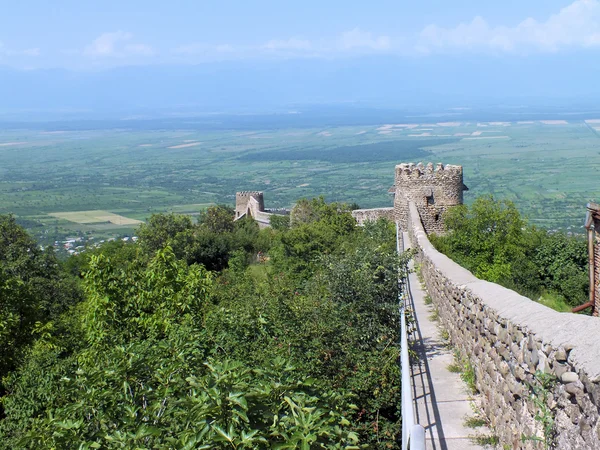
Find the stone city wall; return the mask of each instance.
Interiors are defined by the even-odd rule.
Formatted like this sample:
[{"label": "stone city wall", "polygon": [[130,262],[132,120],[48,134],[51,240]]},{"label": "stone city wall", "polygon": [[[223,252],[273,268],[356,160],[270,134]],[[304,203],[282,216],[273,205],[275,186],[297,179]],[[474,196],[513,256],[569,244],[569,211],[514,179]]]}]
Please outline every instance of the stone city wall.
[{"label": "stone city wall", "polygon": [[466,188],[463,183],[463,166],[437,164],[434,169],[433,163],[423,164],[404,163],[395,166],[395,196],[394,205],[398,222],[403,229],[407,226],[408,212],[408,203],[411,201],[415,203],[426,231],[429,233],[434,232],[440,233],[444,231],[443,214],[449,207],[463,204],[463,192]]},{"label": "stone city wall", "polygon": [[522,441],[523,436],[544,436],[542,425],[535,415],[548,416],[531,398],[531,386],[540,383],[539,371],[549,374],[554,380],[548,390],[550,414],[554,419],[553,447],[561,449],[600,449],[600,323],[597,318],[569,313],[559,313],[499,285],[477,279],[468,271],[434,249],[423,228],[416,205],[410,201],[407,230],[418,253],[416,257],[428,292],[438,310],[441,324],[448,332],[452,343],[471,364],[476,376],[476,386],[482,397],[481,406],[502,444],[509,448],[524,449],[544,448],[543,443],[530,440]]},{"label": "stone city wall", "polygon": [[265,210],[264,201],[264,196],[263,192],[255,191],[241,191],[236,193],[236,197],[235,218],[237,219],[241,217],[247,213],[248,209],[252,207],[256,211],[262,212]]},{"label": "stone city wall", "polygon": [[362,209],[353,210],[351,213],[359,225],[361,226],[365,224],[365,222],[378,220],[380,218],[385,218],[393,222],[395,221],[394,212],[393,206],[388,208]]}]

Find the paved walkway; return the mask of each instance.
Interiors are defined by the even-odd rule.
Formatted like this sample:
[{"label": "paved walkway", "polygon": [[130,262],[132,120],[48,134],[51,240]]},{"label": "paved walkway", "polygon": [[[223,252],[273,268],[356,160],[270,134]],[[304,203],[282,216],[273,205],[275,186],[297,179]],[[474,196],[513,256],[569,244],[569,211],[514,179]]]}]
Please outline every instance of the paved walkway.
[{"label": "paved walkway", "polygon": [[[426,446],[427,450],[467,450],[484,448],[474,443],[472,437],[477,434],[489,434],[489,430],[485,428],[474,429],[465,427],[464,423],[466,418],[474,415],[466,385],[460,378],[460,374],[450,372],[447,367],[454,362],[453,354],[441,337],[437,322],[430,320],[433,308],[425,304],[424,298],[426,294],[422,289],[416,273],[410,273],[409,278],[411,306],[415,314],[416,328],[413,338],[416,342],[415,349],[419,356],[418,362],[412,366],[413,396],[415,400],[417,413],[416,422],[425,428]],[[403,233],[404,248],[410,248],[410,239],[407,233]]]}]

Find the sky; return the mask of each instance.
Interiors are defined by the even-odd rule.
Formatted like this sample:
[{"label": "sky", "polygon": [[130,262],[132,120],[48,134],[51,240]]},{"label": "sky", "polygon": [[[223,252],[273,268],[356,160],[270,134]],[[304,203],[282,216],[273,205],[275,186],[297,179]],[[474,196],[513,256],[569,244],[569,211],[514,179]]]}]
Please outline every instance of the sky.
[{"label": "sky", "polygon": [[[377,64],[380,69],[402,70],[404,63],[412,70],[456,73],[461,62],[470,70],[479,71],[481,77],[515,76],[513,66],[524,64],[523,74],[531,83],[549,71],[568,79],[581,70],[594,71],[594,61],[600,61],[600,0],[506,0],[499,2],[476,0],[374,0],[370,1],[354,0],[175,0],[168,2],[161,0],[105,0],[101,2],[29,0],[20,2],[0,0],[0,81],[17,73],[32,72],[38,75],[35,83],[52,82],[49,68],[87,78],[88,84],[97,73],[134,69],[151,77],[166,77],[165,72],[180,73],[185,67],[201,65],[206,80],[212,67],[219,77],[228,71],[250,70],[256,72],[298,68],[294,83],[302,83],[301,74],[306,73],[306,82],[318,82],[311,73],[321,65],[328,70],[341,72],[344,68],[365,69],[362,64]],[[375,82],[377,70],[375,66],[364,82]],[[344,94],[335,99],[358,100]],[[441,78],[434,90],[444,90]],[[579,95],[585,95],[584,87],[578,86]],[[453,90],[459,95],[466,86]],[[599,87],[590,86],[589,90],[595,93]]]},{"label": "sky", "polygon": [[275,0],[166,1],[158,0],[104,0],[100,2],[30,0],[23,2],[4,1],[3,12],[0,16],[0,64],[18,68],[66,68],[86,70],[128,65],[188,63],[241,59],[348,58],[371,54],[383,54],[434,58],[441,54],[479,53],[512,55],[565,52],[581,49],[600,49],[600,0],[559,1],[555,0],[507,0],[502,2],[429,0],[413,1],[393,0],[358,1],[320,0],[287,1]]}]

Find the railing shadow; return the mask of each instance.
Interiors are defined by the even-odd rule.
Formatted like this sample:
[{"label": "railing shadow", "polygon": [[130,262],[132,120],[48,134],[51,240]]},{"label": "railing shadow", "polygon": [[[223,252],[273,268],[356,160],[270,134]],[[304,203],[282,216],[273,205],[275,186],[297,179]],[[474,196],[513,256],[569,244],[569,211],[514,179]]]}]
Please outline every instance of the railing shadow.
[{"label": "railing shadow", "polygon": [[[423,338],[419,322],[419,318],[415,315],[411,341],[413,346],[412,349],[418,356],[417,360],[411,363],[411,373],[414,405],[417,417],[416,418],[417,423],[423,424],[427,423],[428,425],[424,426],[426,435],[429,439],[430,443],[430,447],[434,450],[447,450],[448,448],[446,443],[439,411],[428,362],[428,357],[436,356],[442,354],[444,347],[442,343],[432,342],[431,338]],[[409,277],[405,277],[405,288],[407,288],[407,299],[409,308],[414,312],[415,310],[414,300],[411,289],[411,283]],[[425,406],[425,417],[420,417],[421,414],[417,405],[417,401],[421,401]],[[416,380],[420,381],[421,386],[423,386],[423,393],[418,393]]]}]

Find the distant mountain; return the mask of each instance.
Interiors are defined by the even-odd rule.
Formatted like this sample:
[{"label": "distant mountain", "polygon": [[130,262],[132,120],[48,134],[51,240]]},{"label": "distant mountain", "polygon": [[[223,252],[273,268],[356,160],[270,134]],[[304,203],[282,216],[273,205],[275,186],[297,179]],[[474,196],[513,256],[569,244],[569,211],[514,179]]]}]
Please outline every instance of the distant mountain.
[{"label": "distant mountain", "polygon": [[0,113],[60,112],[61,116],[90,117],[97,115],[155,114],[160,110],[189,114],[193,112],[261,112],[277,110],[285,111],[307,104],[345,104],[357,102],[371,106],[393,108],[426,107],[430,109],[490,104],[531,105],[590,103],[600,97],[600,86],[596,79],[596,59],[584,53],[574,55],[544,55],[532,57],[457,56],[451,57],[428,56],[407,58],[383,56],[348,59],[299,59],[275,61],[237,61],[184,66],[132,66],[100,71],[73,71],[62,69],[18,70],[0,66]]}]

